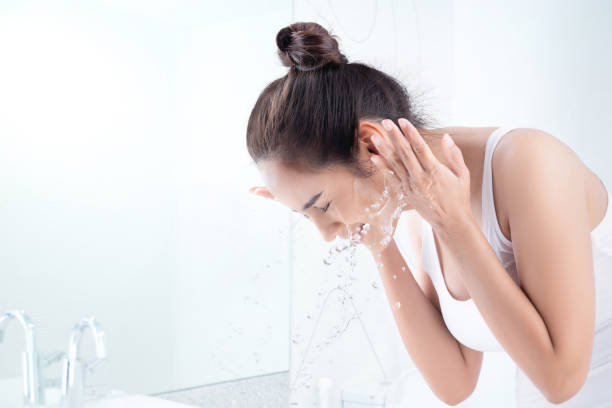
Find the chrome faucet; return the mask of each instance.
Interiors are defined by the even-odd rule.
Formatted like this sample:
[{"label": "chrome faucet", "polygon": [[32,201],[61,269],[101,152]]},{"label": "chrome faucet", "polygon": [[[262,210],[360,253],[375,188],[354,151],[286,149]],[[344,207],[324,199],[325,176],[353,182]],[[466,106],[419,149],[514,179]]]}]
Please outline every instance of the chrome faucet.
[{"label": "chrome faucet", "polygon": [[28,407],[37,405],[41,403],[40,394],[41,394],[39,378],[38,363],[38,355],[34,333],[34,326],[29,316],[22,310],[11,310],[0,315],[0,342],[3,341],[5,331],[9,321],[13,319],[17,320],[22,325],[25,334],[26,350],[22,353],[24,396],[24,406]]},{"label": "chrome faucet", "polygon": [[[85,386],[85,376],[87,372],[93,372],[94,368],[106,358],[106,352],[103,337],[103,331],[94,316],[87,318],[83,318],[76,324],[72,330],[70,338],[68,356],[64,360],[62,382],[62,408],[78,408],[82,406]],[[85,363],[78,358],[78,353],[81,339],[83,334],[86,329],[90,329],[94,337],[94,341],[96,349],[96,357]]]}]

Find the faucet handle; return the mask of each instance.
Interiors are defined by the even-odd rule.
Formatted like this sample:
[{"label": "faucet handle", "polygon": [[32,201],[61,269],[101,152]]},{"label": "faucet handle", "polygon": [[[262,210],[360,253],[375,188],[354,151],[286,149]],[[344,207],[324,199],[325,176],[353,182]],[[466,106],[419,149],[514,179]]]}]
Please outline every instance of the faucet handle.
[{"label": "faucet handle", "polygon": [[41,399],[42,402],[46,402],[47,397],[45,392],[49,388],[55,388],[59,389],[61,386],[61,377],[47,377],[43,369],[62,359],[65,355],[63,351],[51,350],[53,351],[40,352],[38,356],[38,366],[40,371],[39,376],[39,380],[41,387],[42,398]]},{"label": "faucet handle", "polygon": [[65,355],[65,353],[61,351],[53,350],[54,351],[42,352],[40,354],[40,363],[41,367],[45,367],[50,365],[56,362],[61,360]]},{"label": "faucet handle", "polygon": [[83,363],[84,368],[86,369],[89,374],[93,373],[95,369],[98,365],[104,361],[108,360],[108,357],[102,357],[100,358],[94,358],[89,361]]}]

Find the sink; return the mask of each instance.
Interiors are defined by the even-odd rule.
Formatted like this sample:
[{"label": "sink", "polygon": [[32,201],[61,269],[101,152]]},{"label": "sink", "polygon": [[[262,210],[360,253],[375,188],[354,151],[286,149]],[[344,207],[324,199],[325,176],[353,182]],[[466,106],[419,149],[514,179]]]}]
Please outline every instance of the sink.
[{"label": "sink", "polygon": [[[83,408],[190,408],[195,408],[193,406],[175,402],[160,398],[143,395],[134,394],[130,395],[124,391],[116,390],[109,391],[107,397],[88,400],[85,401]],[[23,381],[21,377],[12,377],[14,378],[0,379],[0,407],[5,408],[23,408]],[[60,408],[60,390],[56,388],[46,390],[46,400],[50,402],[40,408]]]}]

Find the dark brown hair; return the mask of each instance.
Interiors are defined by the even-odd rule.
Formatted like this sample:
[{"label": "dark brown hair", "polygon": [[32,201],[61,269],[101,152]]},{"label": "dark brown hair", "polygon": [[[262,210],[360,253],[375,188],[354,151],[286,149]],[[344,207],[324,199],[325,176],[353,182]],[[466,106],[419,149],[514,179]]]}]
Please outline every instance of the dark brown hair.
[{"label": "dark brown hair", "polygon": [[378,122],[387,117],[395,122],[402,117],[407,118],[416,128],[423,128],[428,125],[424,117],[417,113],[410,95],[399,81],[379,70],[362,63],[349,63],[347,59],[339,50],[337,39],[324,28],[315,22],[297,22],[281,29],[276,36],[278,54],[284,66],[290,67],[288,73],[268,84],[259,96],[249,118],[246,137],[248,152],[255,162],[266,159],[274,159],[293,168],[315,171],[336,164],[344,165],[354,174],[360,177],[370,177],[375,167],[358,162],[358,131],[359,120],[366,119]]}]

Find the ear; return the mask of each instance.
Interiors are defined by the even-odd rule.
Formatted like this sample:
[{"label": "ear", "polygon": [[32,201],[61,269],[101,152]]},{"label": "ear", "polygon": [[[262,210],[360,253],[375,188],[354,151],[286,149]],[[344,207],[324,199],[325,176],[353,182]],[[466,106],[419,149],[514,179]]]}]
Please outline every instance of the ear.
[{"label": "ear", "polygon": [[266,187],[260,186],[254,186],[248,189],[249,193],[251,193],[269,199],[275,199],[273,195]]},{"label": "ear", "polygon": [[379,124],[375,122],[367,120],[363,120],[359,122],[358,134],[358,138],[361,143],[365,144],[366,149],[372,154],[381,155],[371,139],[371,136],[375,134],[382,136],[385,132]]}]

